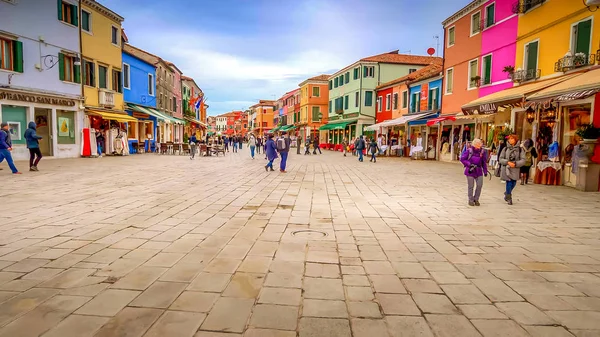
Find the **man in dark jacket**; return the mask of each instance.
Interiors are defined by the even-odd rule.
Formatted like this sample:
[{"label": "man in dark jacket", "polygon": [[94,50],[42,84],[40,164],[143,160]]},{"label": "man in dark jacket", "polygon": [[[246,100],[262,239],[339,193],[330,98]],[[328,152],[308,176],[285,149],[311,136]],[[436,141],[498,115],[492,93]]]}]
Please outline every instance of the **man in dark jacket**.
[{"label": "man in dark jacket", "polygon": [[365,150],[366,146],[366,144],[364,140],[362,134],[357,141],[356,144],[356,148],[359,158],[358,157],[359,162],[363,162],[363,151]]},{"label": "man in dark jacket", "polygon": [[41,152],[39,148],[39,140],[43,138],[37,135],[36,131],[36,127],[37,127],[35,122],[31,121],[28,125],[28,129],[26,131],[24,135],[25,140],[30,153],[30,171],[39,171],[37,166],[42,157]]},{"label": "man in dark jacket", "polygon": [[313,140],[313,154],[317,155],[316,154],[317,149],[319,152],[319,154],[323,154],[322,153],[319,146],[319,140],[317,136],[315,136]]},{"label": "man in dark jacket", "polygon": [[197,139],[194,133],[189,138],[190,154],[190,159],[193,160],[195,156],[196,150]]},{"label": "man in dark jacket", "polygon": [[301,150],[302,138],[300,135],[297,138],[296,142],[297,150],[297,154],[299,155]]},{"label": "man in dark jacket", "polygon": [[0,124],[0,164],[5,158],[13,174],[22,174],[18,170],[15,165],[11,154],[12,148],[12,143],[9,130],[8,123],[4,122]]},{"label": "man in dark jacket", "polygon": [[[281,134],[281,136],[277,141],[277,146],[276,146],[278,151],[281,156],[280,168],[280,172],[285,173],[286,173],[286,167],[289,151],[291,144],[291,140],[287,132],[283,131]],[[280,144],[284,144],[281,147]]]}]

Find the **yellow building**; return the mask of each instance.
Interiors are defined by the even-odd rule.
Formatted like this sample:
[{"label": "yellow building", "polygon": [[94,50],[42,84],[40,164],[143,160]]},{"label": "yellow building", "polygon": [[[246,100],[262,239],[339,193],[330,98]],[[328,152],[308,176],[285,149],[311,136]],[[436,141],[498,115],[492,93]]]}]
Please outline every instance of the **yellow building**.
[{"label": "yellow building", "polygon": [[99,129],[102,125],[106,127],[109,121],[125,122],[130,121],[136,121],[124,112],[122,75],[121,71],[122,65],[122,49],[121,24],[124,18],[94,0],[82,0],[80,21],[82,50],[81,69],[81,77],[86,115],[91,116],[92,128]]}]

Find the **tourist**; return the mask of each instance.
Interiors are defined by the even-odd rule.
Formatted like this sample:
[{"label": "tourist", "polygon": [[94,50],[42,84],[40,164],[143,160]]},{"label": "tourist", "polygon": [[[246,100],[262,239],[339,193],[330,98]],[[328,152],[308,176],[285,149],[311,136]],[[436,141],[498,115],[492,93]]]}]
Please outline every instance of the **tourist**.
[{"label": "tourist", "polygon": [[28,128],[25,132],[24,137],[26,141],[27,148],[29,149],[30,157],[29,163],[30,165],[30,171],[39,171],[37,166],[42,157],[42,155],[39,146],[39,140],[43,138],[37,135],[36,130],[36,123],[32,121],[28,123]]},{"label": "tourist", "polygon": [[224,136],[226,137],[223,137],[224,146],[224,150],[225,152],[229,152],[229,141],[228,137]]},{"label": "tourist", "polygon": [[8,123],[4,122],[0,124],[0,163],[6,159],[7,163],[13,174],[22,174],[18,170],[14,164],[13,159],[11,154],[12,148],[12,143],[9,130]]},{"label": "tourist", "polygon": [[239,148],[241,151],[242,147],[244,141],[244,138],[240,135],[237,137],[238,141]]},{"label": "tourist", "polygon": [[260,154],[262,149],[263,149],[263,141],[262,137],[258,137],[256,140],[256,146],[257,154]]},{"label": "tourist", "polygon": [[347,153],[349,148],[349,142],[347,137],[345,135],[342,142],[343,152],[343,156],[347,157]]},{"label": "tourist", "polygon": [[362,135],[357,139],[356,143],[355,148],[359,157],[359,159],[358,157],[359,162],[363,162],[363,151],[365,150],[366,146],[366,144],[364,140]]},{"label": "tourist", "polygon": [[99,131],[96,132],[96,137],[97,147],[98,157],[101,158],[104,147],[105,142],[104,131],[104,126],[101,126]]},{"label": "tourist", "polygon": [[231,139],[231,140],[233,144],[233,152],[235,153],[239,152],[237,151],[238,149],[238,138],[237,136],[233,136]]},{"label": "tourist", "polygon": [[296,140],[297,154],[299,155],[301,150],[302,138],[301,136],[298,136]]},{"label": "tourist", "polygon": [[317,155],[316,154],[317,149],[319,152],[319,154],[323,154],[322,153],[320,149],[319,143],[319,139],[316,135],[313,140],[313,154]]},{"label": "tourist", "polygon": [[251,135],[248,141],[248,145],[250,149],[251,154],[251,158],[254,159],[256,146],[257,144],[256,140],[254,136],[255,135]]},{"label": "tourist", "polygon": [[286,173],[286,165],[290,147],[291,143],[291,140],[289,136],[286,131],[283,131],[277,141],[276,146],[277,150],[281,156],[280,168],[280,172],[282,173]]},{"label": "tourist", "polygon": [[265,170],[268,171],[274,171],[273,166],[273,162],[277,157],[277,151],[275,143],[273,139],[273,134],[269,134],[268,137],[267,141],[265,143],[265,150],[266,158],[267,158],[269,162],[265,165]]},{"label": "tourist", "polygon": [[525,163],[525,151],[522,150],[518,143],[518,137],[514,134],[508,135],[508,141],[506,145],[499,156],[498,162],[501,166],[500,172],[502,180],[506,182],[505,200],[509,205],[513,205],[512,193],[520,174],[520,169]]},{"label": "tourist", "polygon": [[532,167],[534,159],[538,157],[537,151],[536,150],[532,139],[528,139],[524,141],[522,146],[525,153],[525,163],[520,169],[521,181],[521,185],[527,184],[529,179],[531,167]]},{"label": "tourist", "polygon": [[190,158],[192,161],[195,157],[196,147],[197,139],[195,135],[196,134],[192,134],[189,139],[188,141],[190,146]]},{"label": "tourist", "polygon": [[304,155],[310,155],[310,149],[311,141],[310,136],[307,136],[307,137],[304,143],[305,148],[305,152]]},{"label": "tourist", "polygon": [[380,149],[380,148],[377,141],[376,142],[375,138],[372,138],[370,143],[369,144],[369,149],[371,154],[371,158],[370,161],[374,163],[376,163],[376,156],[378,153]]},{"label": "tourist", "polygon": [[483,177],[488,175],[487,158],[487,151],[481,147],[484,145],[481,139],[474,139],[470,147],[461,154],[461,162],[464,166],[464,173],[467,178],[468,184],[468,204],[471,206],[480,206],[479,199],[481,194],[483,183]]}]

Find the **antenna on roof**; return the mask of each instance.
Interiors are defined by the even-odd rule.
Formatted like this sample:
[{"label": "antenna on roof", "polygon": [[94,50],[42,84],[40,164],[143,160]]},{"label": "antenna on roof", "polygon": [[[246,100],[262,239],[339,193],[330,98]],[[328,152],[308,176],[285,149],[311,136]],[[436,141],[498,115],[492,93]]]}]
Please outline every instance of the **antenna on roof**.
[{"label": "antenna on roof", "polygon": [[439,35],[437,35],[433,36],[434,40],[435,38],[437,42],[436,43],[436,57],[440,56],[439,55]]}]

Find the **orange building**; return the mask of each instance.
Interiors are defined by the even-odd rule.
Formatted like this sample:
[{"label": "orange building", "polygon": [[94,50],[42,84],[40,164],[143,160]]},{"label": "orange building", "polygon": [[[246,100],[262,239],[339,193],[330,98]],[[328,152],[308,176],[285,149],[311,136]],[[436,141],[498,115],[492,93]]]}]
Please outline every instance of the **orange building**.
[{"label": "orange building", "polygon": [[445,33],[444,56],[444,66],[443,70],[444,78],[443,85],[442,114],[456,114],[461,112],[461,106],[479,97],[479,82],[476,77],[480,75],[478,60],[481,54],[481,9],[486,2],[482,0],[475,0],[448,18],[443,23]]},{"label": "orange building", "polygon": [[274,108],[276,104],[276,101],[268,100],[258,100],[260,102],[250,107],[250,109],[252,112],[251,120],[251,124],[253,128],[253,132],[258,136],[262,136],[263,135],[274,127]]},{"label": "orange building", "polygon": [[313,137],[317,135],[319,128],[323,125],[328,123],[328,112],[329,96],[328,79],[330,75],[319,75],[308,79],[299,84],[300,90],[300,134],[305,140],[307,136]]}]

